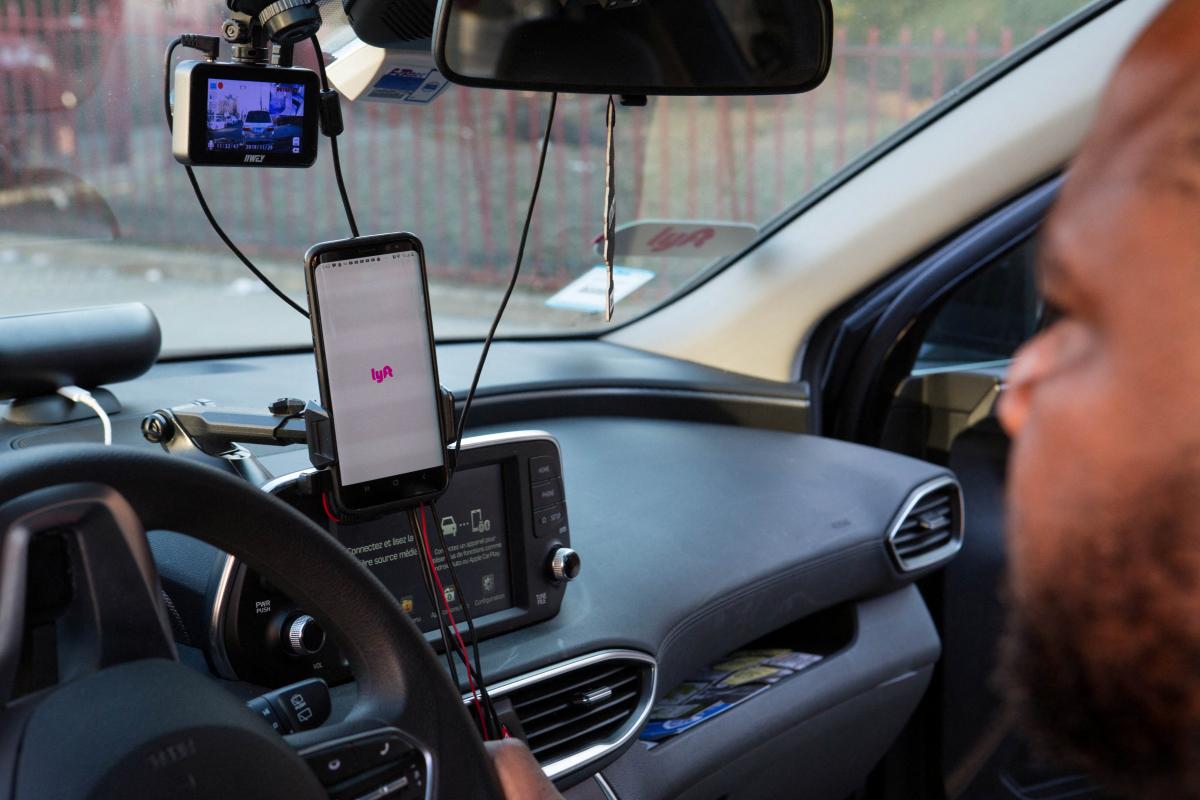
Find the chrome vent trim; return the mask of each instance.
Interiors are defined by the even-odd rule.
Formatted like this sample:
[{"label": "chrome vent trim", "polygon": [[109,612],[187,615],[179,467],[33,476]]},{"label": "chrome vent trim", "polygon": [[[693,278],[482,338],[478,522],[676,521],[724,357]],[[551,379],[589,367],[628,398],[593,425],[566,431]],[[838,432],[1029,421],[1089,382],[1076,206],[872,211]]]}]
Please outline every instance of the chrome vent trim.
[{"label": "chrome vent trim", "polygon": [[886,542],[889,553],[897,569],[903,573],[910,573],[945,563],[961,549],[964,535],[964,502],[961,487],[953,476],[941,476],[918,487],[911,492],[887,531]]},{"label": "chrome vent trim", "polygon": [[[541,764],[543,771],[552,780],[580,769],[622,748],[634,739],[645,723],[650,713],[657,686],[657,663],[653,657],[641,651],[620,649],[612,649],[597,652],[556,664],[488,687],[489,694],[494,698],[510,695],[573,672],[613,661],[615,666],[622,662],[634,667],[641,676],[639,695],[629,715],[619,727],[600,740],[589,743],[566,755],[561,755]],[[605,702],[616,702],[608,697],[597,701],[598,695],[585,695],[592,703],[580,702],[580,708],[603,708]],[[618,700],[622,695],[622,686],[607,686]],[[471,702],[471,694],[464,694],[464,703]]]}]

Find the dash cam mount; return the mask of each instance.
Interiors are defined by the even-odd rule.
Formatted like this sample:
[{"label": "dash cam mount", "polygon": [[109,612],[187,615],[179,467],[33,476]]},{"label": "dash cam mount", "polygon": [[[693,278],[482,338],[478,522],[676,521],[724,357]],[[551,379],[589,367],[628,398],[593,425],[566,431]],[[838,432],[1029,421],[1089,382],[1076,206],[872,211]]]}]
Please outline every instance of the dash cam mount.
[{"label": "dash cam mount", "polygon": [[[227,0],[227,7],[236,15],[224,23],[222,33],[225,39],[235,46],[235,59],[239,61],[237,47],[242,46],[244,50],[265,51],[269,57],[269,42],[274,42],[284,48],[289,48],[315,35],[321,24],[321,17],[313,0],[276,0],[270,3],[259,0]],[[269,63],[269,59],[258,61],[244,61],[243,63]],[[251,58],[251,53],[243,52],[243,58]]]}]

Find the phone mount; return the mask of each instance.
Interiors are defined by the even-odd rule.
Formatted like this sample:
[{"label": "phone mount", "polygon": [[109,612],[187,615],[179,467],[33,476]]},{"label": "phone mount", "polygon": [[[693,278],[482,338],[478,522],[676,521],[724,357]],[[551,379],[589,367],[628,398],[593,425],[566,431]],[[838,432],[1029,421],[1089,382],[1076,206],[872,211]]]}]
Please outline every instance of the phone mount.
[{"label": "phone mount", "polygon": [[[269,405],[265,412],[253,409],[219,407],[211,401],[201,399],[185,404],[155,411],[143,418],[141,428],[145,440],[162,446],[168,453],[213,463],[261,486],[275,477],[246,446],[287,446],[306,444],[309,460],[316,470],[301,477],[300,486],[303,495],[326,495],[328,503],[333,504],[331,468],[336,462],[330,413],[317,403],[296,398],[280,398]],[[454,396],[447,388],[440,387],[440,401],[443,405],[443,439],[448,448],[455,442],[454,415]],[[362,518],[393,511],[403,505],[392,503],[367,512],[338,509],[339,516]]]}]

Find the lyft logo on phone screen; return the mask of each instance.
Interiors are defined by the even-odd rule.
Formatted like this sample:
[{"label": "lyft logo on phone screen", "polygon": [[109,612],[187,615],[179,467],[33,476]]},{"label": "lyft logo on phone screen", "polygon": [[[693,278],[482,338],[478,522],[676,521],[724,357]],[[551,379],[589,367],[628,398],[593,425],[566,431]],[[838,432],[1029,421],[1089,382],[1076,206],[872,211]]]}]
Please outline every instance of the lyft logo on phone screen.
[{"label": "lyft logo on phone screen", "polygon": [[412,250],[322,264],[315,271],[325,365],[339,467],[343,484],[350,485],[442,466],[443,454],[419,256]]}]

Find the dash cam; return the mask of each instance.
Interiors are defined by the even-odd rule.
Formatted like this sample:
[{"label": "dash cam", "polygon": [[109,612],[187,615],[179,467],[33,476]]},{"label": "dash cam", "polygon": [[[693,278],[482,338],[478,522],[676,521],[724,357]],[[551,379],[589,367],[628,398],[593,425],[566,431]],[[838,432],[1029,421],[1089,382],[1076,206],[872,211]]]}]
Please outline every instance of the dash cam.
[{"label": "dash cam", "polygon": [[196,166],[310,167],[315,161],[318,149],[320,121],[320,83],[316,73],[302,68],[221,63],[190,60],[178,64],[175,71],[175,92],[173,138],[173,154],[180,163]]}]

